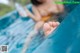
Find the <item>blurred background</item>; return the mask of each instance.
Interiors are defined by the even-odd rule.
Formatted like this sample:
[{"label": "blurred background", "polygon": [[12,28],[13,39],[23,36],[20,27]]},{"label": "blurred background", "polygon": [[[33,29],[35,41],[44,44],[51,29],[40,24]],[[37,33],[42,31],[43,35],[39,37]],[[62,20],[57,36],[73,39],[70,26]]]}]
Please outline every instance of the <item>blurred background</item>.
[{"label": "blurred background", "polygon": [[14,7],[14,3],[17,2],[18,2],[23,5],[28,5],[26,4],[30,3],[30,0],[0,0],[0,16],[2,16],[10,12],[11,10],[12,12],[15,8]]}]

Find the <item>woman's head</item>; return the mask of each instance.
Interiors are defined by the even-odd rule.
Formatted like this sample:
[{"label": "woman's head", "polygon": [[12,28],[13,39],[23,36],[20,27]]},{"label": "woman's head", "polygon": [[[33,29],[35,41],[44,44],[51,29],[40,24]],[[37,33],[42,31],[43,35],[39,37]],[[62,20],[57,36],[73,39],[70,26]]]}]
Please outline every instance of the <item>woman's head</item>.
[{"label": "woman's head", "polygon": [[44,0],[31,0],[31,3],[36,6],[38,6],[44,3],[46,1]]}]

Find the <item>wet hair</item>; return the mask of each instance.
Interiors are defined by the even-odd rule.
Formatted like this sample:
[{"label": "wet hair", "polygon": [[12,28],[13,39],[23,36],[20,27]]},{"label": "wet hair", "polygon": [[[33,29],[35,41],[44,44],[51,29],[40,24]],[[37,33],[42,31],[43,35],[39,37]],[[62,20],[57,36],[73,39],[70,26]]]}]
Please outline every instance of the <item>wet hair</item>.
[{"label": "wet hair", "polygon": [[31,3],[36,6],[39,6],[40,5],[44,3],[37,0],[31,0]]}]

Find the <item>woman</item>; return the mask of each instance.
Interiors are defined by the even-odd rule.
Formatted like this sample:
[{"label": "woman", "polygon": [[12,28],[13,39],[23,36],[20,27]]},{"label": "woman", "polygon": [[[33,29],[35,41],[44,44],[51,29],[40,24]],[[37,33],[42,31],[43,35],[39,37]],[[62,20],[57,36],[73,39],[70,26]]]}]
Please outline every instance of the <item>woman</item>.
[{"label": "woman", "polygon": [[[45,36],[48,36],[51,32],[55,30],[55,29],[59,24],[59,22],[54,22],[56,21],[45,23],[47,21],[51,18],[52,14],[54,16],[56,14],[63,12],[64,8],[62,4],[56,4],[55,1],[51,0],[31,0],[32,6],[32,12],[33,12],[32,14],[29,10],[25,8],[26,11],[28,16],[33,19],[36,23],[34,28],[34,32],[33,32],[28,35],[29,37],[27,37],[27,40],[23,48],[23,49],[22,53],[26,53],[25,52],[32,38],[34,33],[37,33],[42,26],[43,26],[43,29]],[[60,0],[60,2],[61,2],[61,1]],[[20,12],[20,14],[21,14],[21,13]],[[30,36],[31,36],[32,37],[30,37]]]},{"label": "woman", "polygon": [[[50,19],[52,15],[55,16],[55,14],[62,13],[64,10],[64,6],[62,4],[58,4],[54,3],[57,1],[55,0],[54,1],[52,0],[31,0],[32,6],[32,12],[34,13],[32,13],[25,7],[26,12],[29,17],[33,19],[36,23],[34,29],[35,30],[39,31],[37,30],[39,30],[41,26],[43,26],[43,23],[44,25],[45,25],[47,24],[45,24],[44,24],[44,22],[48,21]],[[58,25],[60,23],[56,22],[52,21],[57,24],[57,26],[54,27],[57,27]],[[45,29],[44,29],[46,27],[44,26],[43,28],[44,30],[45,33]],[[50,34],[46,34],[45,36],[49,35]],[[57,0],[58,2],[62,2],[60,1],[59,1]],[[21,12],[20,14],[22,14]],[[46,23],[48,24],[50,23]]]}]

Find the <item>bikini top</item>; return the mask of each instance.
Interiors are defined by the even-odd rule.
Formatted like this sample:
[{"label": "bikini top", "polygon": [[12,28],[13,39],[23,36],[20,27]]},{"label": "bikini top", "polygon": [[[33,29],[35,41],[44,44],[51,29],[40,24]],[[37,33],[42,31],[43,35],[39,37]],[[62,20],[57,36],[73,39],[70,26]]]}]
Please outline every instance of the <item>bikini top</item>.
[{"label": "bikini top", "polygon": [[40,19],[45,22],[49,20],[52,16],[52,14],[48,14],[50,15],[44,16]]}]

